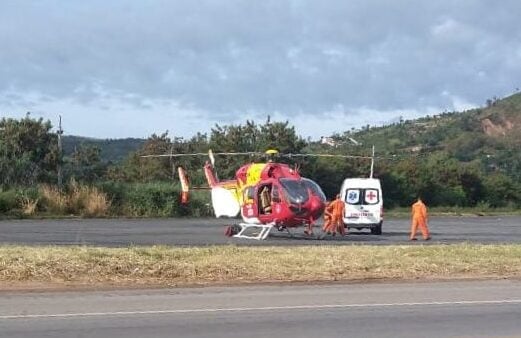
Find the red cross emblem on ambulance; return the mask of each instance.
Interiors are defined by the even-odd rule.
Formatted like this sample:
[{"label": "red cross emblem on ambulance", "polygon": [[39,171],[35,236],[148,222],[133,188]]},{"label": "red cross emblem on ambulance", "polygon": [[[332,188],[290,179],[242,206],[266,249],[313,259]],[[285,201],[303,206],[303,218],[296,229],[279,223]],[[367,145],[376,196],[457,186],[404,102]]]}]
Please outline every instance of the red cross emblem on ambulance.
[{"label": "red cross emblem on ambulance", "polygon": [[376,203],[378,198],[378,196],[377,192],[373,189],[368,189],[367,191],[366,189],[365,198],[366,202],[371,204],[372,203]]}]

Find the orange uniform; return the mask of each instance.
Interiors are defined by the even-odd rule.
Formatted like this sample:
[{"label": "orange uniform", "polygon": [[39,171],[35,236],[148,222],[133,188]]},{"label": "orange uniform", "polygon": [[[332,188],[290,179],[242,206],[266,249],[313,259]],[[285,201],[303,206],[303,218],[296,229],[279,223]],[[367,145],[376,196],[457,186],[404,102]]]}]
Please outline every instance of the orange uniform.
[{"label": "orange uniform", "polygon": [[427,224],[427,209],[424,203],[420,199],[412,205],[412,218],[411,227],[410,240],[414,240],[415,238],[418,227],[419,227],[423,237],[426,240],[430,239],[430,233]]},{"label": "orange uniform", "polygon": [[342,218],[344,211],[345,206],[343,201],[338,197],[326,207],[325,213],[328,218],[324,227],[326,231],[331,231],[334,235],[338,229],[339,234],[345,235],[345,230]]},{"label": "orange uniform", "polygon": [[331,225],[331,214],[327,212],[327,207],[326,210],[324,214],[324,224],[322,228],[323,232],[330,231],[329,229]]}]

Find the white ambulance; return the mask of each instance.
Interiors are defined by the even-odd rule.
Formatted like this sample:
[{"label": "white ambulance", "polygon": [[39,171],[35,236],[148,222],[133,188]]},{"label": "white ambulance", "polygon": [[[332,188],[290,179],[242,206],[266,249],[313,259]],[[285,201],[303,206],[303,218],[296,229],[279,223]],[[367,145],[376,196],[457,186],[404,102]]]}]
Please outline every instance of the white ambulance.
[{"label": "white ambulance", "polygon": [[379,179],[371,178],[349,178],[344,180],[340,192],[340,198],[342,198],[345,204],[345,209],[343,217],[344,226],[349,229],[354,228],[360,230],[364,228],[370,228],[371,234],[382,235],[383,211],[383,199],[381,185]]}]

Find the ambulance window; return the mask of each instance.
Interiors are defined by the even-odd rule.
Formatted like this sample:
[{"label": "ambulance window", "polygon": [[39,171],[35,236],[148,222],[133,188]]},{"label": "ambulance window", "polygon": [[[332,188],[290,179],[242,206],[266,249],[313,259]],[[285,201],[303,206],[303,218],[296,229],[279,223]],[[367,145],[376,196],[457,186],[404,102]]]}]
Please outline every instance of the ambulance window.
[{"label": "ambulance window", "polygon": [[376,204],[379,202],[379,191],[376,189],[365,189],[364,198],[364,203],[369,205]]},{"label": "ambulance window", "polygon": [[359,204],[360,200],[360,190],[358,189],[348,189],[346,193],[345,199],[346,203],[351,204]]}]

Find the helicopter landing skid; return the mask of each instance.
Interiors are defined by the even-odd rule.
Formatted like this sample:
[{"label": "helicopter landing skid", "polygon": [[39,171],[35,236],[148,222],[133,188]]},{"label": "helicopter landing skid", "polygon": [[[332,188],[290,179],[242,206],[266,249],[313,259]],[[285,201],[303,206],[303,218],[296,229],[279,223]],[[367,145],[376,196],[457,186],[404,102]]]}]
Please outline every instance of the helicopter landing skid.
[{"label": "helicopter landing skid", "polygon": [[[237,233],[232,235],[232,237],[250,239],[261,240],[265,240],[269,234],[272,228],[274,227],[275,223],[261,224],[238,223],[237,225],[239,229]],[[260,229],[260,231],[250,235],[245,233],[251,229]]]}]

